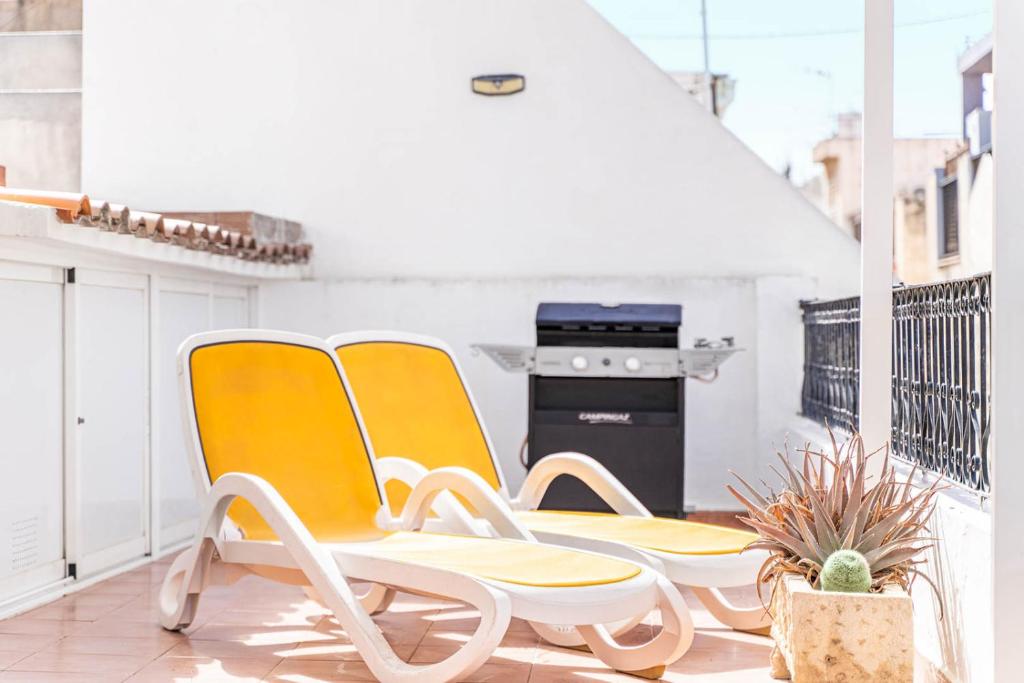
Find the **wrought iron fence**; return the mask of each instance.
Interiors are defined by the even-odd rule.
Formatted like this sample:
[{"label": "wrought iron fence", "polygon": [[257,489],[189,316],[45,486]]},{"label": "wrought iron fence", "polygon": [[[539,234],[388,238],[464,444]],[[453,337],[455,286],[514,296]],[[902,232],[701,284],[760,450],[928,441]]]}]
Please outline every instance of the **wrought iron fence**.
[{"label": "wrought iron fence", "polygon": [[858,427],[858,417],[860,301],[858,296],[830,301],[801,302],[804,325],[804,373],[802,393],[802,413],[809,418],[847,430]]},{"label": "wrought iron fence", "polygon": [[[989,491],[991,280],[988,274],[966,279],[926,285],[895,288],[893,295],[892,447],[894,455],[979,492]],[[802,411],[805,416],[847,430],[860,424],[857,409],[860,311],[858,297],[837,300],[802,302],[805,338],[805,352]]]}]

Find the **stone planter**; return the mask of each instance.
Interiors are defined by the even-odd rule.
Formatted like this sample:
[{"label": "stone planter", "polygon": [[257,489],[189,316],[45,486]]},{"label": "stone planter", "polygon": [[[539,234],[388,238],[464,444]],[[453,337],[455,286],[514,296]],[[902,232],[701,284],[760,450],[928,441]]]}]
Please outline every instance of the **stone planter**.
[{"label": "stone planter", "polygon": [[814,589],[800,576],[783,577],[773,595],[771,635],[776,643],[772,653],[772,676],[778,679],[791,679],[796,683],[841,681],[847,683],[858,681],[912,683],[914,655],[912,602],[910,596],[897,586],[892,586],[877,594],[832,593]]}]

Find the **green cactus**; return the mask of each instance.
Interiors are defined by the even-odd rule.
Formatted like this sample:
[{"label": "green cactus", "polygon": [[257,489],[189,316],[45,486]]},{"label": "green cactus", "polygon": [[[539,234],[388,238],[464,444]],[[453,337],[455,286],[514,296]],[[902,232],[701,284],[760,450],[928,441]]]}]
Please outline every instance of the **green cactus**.
[{"label": "green cactus", "polygon": [[831,554],[827,559],[820,574],[821,586],[822,590],[832,592],[863,593],[870,591],[872,582],[870,566],[862,554],[854,550],[842,549]]}]

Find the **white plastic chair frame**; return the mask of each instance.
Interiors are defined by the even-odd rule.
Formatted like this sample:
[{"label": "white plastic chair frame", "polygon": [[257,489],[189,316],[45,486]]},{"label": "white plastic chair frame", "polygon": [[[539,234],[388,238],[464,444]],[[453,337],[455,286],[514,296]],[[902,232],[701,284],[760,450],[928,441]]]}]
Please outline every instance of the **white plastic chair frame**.
[{"label": "white plastic chair frame", "polygon": [[[539,541],[615,556],[644,564],[664,574],[673,584],[690,588],[709,612],[720,622],[733,629],[749,631],[766,629],[771,623],[766,610],[761,606],[746,608],[736,606],[724,596],[720,589],[756,585],[757,572],[767,557],[765,551],[746,551],[738,554],[706,555],[675,554],[613,542],[571,535],[533,531]],[[547,489],[555,478],[564,475],[575,477],[590,488],[618,514],[626,516],[653,517],[651,513],[612,473],[590,456],[576,452],[564,452],[547,455],[530,469],[517,495],[511,496],[493,445],[472,392],[453,349],[442,340],[429,336],[403,332],[370,330],[336,334],[326,341],[332,349],[360,343],[387,342],[412,344],[440,350],[450,358],[462,383],[484,439],[500,484],[498,491],[501,500],[513,511],[531,511],[537,509]],[[429,520],[426,528],[440,528],[459,533],[482,534],[501,530],[489,530],[486,520],[476,519],[450,494],[441,494],[434,500],[433,509],[438,518]],[[395,478],[413,488],[428,472],[422,465],[399,454],[385,454],[378,461],[378,473],[385,482]],[[537,632],[557,644],[571,647],[582,644],[574,632],[558,634],[539,627]],[[628,626],[621,625],[613,631],[619,632]]]},{"label": "white plastic chair frame", "polygon": [[[178,371],[182,413],[191,468],[202,506],[200,526],[192,546],[174,560],[162,584],[159,597],[162,626],[173,631],[186,628],[195,617],[201,591],[212,583],[230,583],[250,572],[308,588],[330,609],[376,678],[382,681],[449,681],[468,675],[485,662],[501,641],[513,616],[543,624],[571,624],[597,657],[616,670],[656,675],[688,650],[693,638],[693,626],[685,603],[663,576],[642,565],[637,576],[612,584],[555,588],[519,585],[475,577],[457,572],[377,556],[373,542],[319,543],[269,482],[249,473],[229,473],[209,482],[195,418],[189,362],[190,353],[199,346],[242,341],[284,343],[322,350],[332,358],[348,396],[353,395],[334,351],[317,338],[283,332],[259,330],[227,330],[191,336],[178,349]],[[425,665],[409,664],[398,657],[372,619],[365,603],[376,609],[386,605],[396,590],[466,602],[480,612],[480,624],[465,645],[444,661]],[[420,477],[399,518],[392,516],[379,474],[373,473],[383,504],[376,519],[383,530],[418,530],[437,498],[456,492],[470,500],[492,528],[507,538],[536,542],[509,513],[505,501],[476,474],[457,468],[442,468]],[[661,611],[664,626],[660,633],[646,643],[633,647],[619,645],[599,623],[641,618],[655,608]],[[244,540],[226,513],[235,498],[246,499],[270,526],[280,541]],[[356,596],[349,582],[369,582],[375,586],[367,595]],[[373,464],[374,460],[363,422],[353,400],[353,410]]]}]

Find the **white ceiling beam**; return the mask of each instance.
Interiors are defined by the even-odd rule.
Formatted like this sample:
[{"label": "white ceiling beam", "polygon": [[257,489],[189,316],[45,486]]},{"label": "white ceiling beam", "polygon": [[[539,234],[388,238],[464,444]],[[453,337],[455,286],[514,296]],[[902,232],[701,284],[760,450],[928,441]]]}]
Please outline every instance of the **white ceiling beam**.
[{"label": "white ceiling beam", "polygon": [[[891,436],[893,194],[893,0],[865,0],[864,53],[864,102],[862,152],[860,385],[859,403],[860,431],[869,450],[880,448]],[[881,458],[874,458],[873,472],[880,472]]]},{"label": "white ceiling beam", "polygon": [[1020,350],[1024,335],[1024,208],[1021,197],[1024,192],[1024,3],[1019,0],[994,0],[994,73],[993,156],[994,167],[992,435],[992,494],[993,554],[992,558],[994,678],[997,683],[1020,681],[1024,667],[1024,489],[1024,459],[1020,452],[1024,439],[1024,353]]}]

